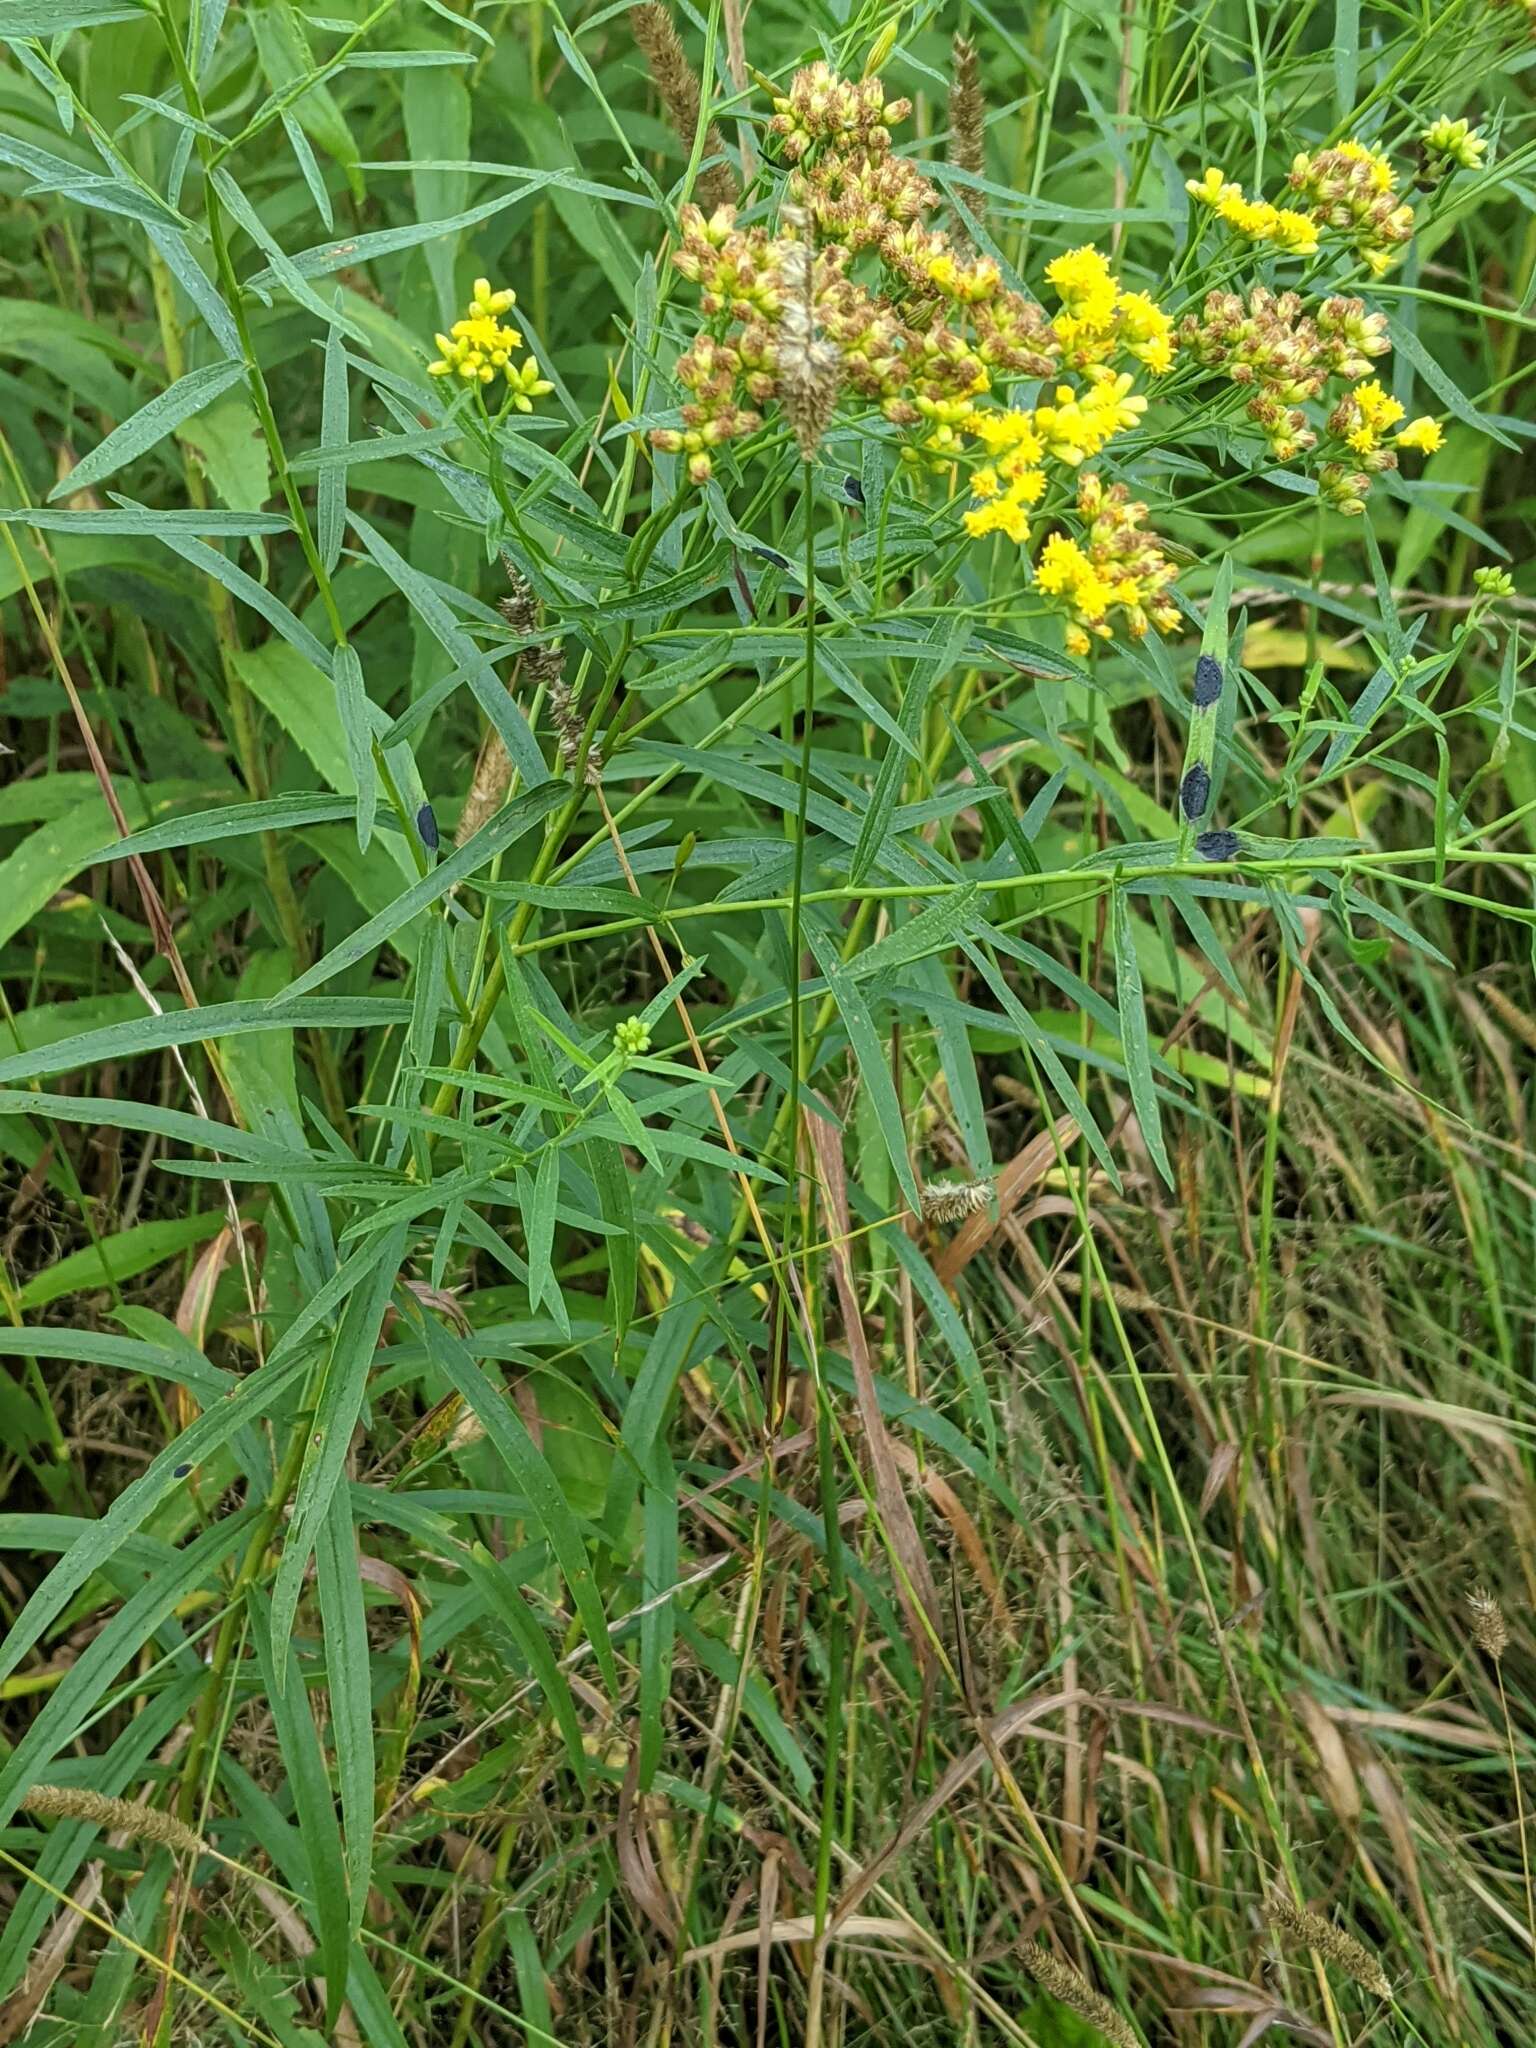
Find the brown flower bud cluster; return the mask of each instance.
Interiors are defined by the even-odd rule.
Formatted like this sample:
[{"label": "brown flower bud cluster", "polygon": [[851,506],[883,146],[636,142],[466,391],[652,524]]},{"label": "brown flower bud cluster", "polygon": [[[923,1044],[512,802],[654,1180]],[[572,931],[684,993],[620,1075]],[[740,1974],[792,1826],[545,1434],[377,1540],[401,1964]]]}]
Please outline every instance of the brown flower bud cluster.
[{"label": "brown flower bud cluster", "polygon": [[1233,383],[1252,389],[1247,415],[1259,426],[1276,460],[1289,461],[1316,445],[1317,438],[1301,406],[1320,395],[1331,378],[1355,381],[1366,375],[1372,359],[1389,350],[1385,316],[1367,312],[1359,298],[1332,297],[1310,314],[1296,292],[1275,293],[1259,285],[1245,297],[1227,291],[1210,292],[1200,313],[1186,316],[1180,328],[1180,343],[1199,363],[1224,372]]},{"label": "brown flower bud cluster", "polygon": [[911,101],[902,97],[887,103],[880,79],[868,77],[856,82],[843,79],[823,61],[797,72],[788,96],[775,99],[771,131],[780,138],[784,156],[797,163],[818,143],[835,142],[841,147],[857,146],[873,154],[890,149],[890,127],[903,121],[911,111]]},{"label": "brown flower bud cluster", "polygon": [[1413,233],[1413,208],[1401,200],[1396,191],[1396,174],[1387,158],[1353,139],[1333,147],[1296,155],[1288,181],[1317,223],[1348,236],[1373,275],[1380,276],[1389,268]]},{"label": "brown flower bud cluster", "polygon": [[[992,375],[1049,377],[1062,360],[1063,342],[1040,306],[1004,286],[995,262],[957,246],[949,235],[926,224],[939,195],[914,164],[892,152],[890,128],[911,110],[905,100],[888,100],[877,77],[849,82],[820,62],[798,73],[788,94],[776,101],[772,130],[792,166],[779,234],[738,226],[733,208],[684,208],[674,264],[699,290],[706,327],[678,362],[682,425],[652,430],[652,445],[686,457],[690,479],[700,485],[712,476],[714,451],[761,428],[766,404],[777,400],[793,426],[802,450],[819,442],[841,389],[876,405],[897,427],[928,427],[931,452],[943,453]],[[847,275],[855,258],[872,253],[883,274],[868,286]]]}]

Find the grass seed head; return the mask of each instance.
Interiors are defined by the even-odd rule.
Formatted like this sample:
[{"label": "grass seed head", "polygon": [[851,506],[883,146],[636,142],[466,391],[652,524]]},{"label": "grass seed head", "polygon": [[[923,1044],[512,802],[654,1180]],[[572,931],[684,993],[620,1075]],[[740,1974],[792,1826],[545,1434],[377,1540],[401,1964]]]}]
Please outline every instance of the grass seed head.
[{"label": "grass seed head", "polygon": [[168,1813],[125,1799],[86,1788],[36,1784],[22,1795],[21,1808],[39,1819],[80,1819],[192,1855],[204,1853],[207,1845],[195,1830]]},{"label": "grass seed head", "polygon": [[1117,2048],[1140,2048],[1138,2037],[1129,2023],[1108,2000],[1098,1993],[1074,1967],[1042,1945],[1029,1942],[1020,1953],[1023,1966],[1037,1985],[1060,2003],[1077,2014]]},{"label": "grass seed head", "polygon": [[971,1181],[941,1181],[928,1184],[922,1190],[922,1211],[926,1221],[941,1223],[959,1222],[986,1209],[992,1198],[992,1182],[985,1180]]},{"label": "grass seed head", "polygon": [[1297,1906],[1289,1896],[1277,1889],[1271,1893],[1266,1905],[1266,1918],[1274,1932],[1316,1953],[1362,1987],[1381,1998],[1391,1997],[1391,1986],[1377,1957],[1360,1941],[1321,1916]]},{"label": "grass seed head", "polygon": [[[631,11],[630,22],[635,41],[645,58],[669,122],[686,157],[691,157],[698,126],[701,100],[700,82],[687,56],[669,10],[657,0],[646,0]],[[723,161],[709,161],[697,179],[697,198],[706,212],[735,201],[737,193],[735,176]],[[707,159],[723,159],[726,145],[717,126],[711,122],[705,136],[704,154]]]},{"label": "grass seed head", "polygon": [[[984,139],[986,106],[976,45],[963,35],[956,35],[953,44],[953,65],[949,104],[949,161],[956,167],[976,177],[985,175]],[[976,223],[985,219],[985,201],[980,193],[968,192],[956,195],[958,207]]]},{"label": "grass seed head", "polygon": [[1473,1639],[1479,1648],[1497,1663],[1508,1644],[1508,1629],[1499,1603],[1486,1587],[1479,1584],[1472,1587],[1467,1596],[1467,1605],[1471,1615]]}]

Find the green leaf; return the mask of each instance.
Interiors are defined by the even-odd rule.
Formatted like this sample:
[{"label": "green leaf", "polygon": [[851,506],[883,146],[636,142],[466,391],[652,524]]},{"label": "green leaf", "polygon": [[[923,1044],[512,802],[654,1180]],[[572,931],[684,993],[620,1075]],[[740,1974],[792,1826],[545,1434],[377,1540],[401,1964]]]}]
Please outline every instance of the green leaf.
[{"label": "green leaf", "polygon": [[587,1790],[589,1775],[583,1729],[567,1679],[562,1674],[543,1628],[507,1574],[506,1566],[497,1562],[481,1543],[476,1543],[458,1560],[492,1615],[507,1628],[544,1696],[563,1738],[571,1768],[583,1790]]},{"label": "green leaf", "polygon": [[485,1374],[466,1344],[427,1315],[421,1325],[429,1354],[484,1427],[488,1439],[501,1457],[555,1555],[599,1667],[615,1699],[619,1693],[617,1671],[587,1549],[571,1509],[515,1407]]},{"label": "green leaf", "polygon": [[221,1037],[234,1032],[269,1031],[278,1023],[290,1028],[311,1027],[326,1029],[381,1027],[409,1020],[410,1004],[397,998],[362,997],[316,998],[292,1005],[281,1019],[275,1018],[270,1002],[207,1004],[195,1011],[152,1014],[57,1041],[45,1047],[0,1058],[0,1083],[38,1078],[109,1060],[131,1059],[145,1052]]},{"label": "green leaf", "polygon": [[180,529],[161,530],[157,537],[199,570],[223,584],[236,597],[263,617],[286,642],[328,677],[330,670],[330,658],[317,638],[274,593],[261,584],[220,551]]},{"label": "green leaf", "polygon": [[[412,168],[411,181],[416,213],[421,220],[452,216],[465,208],[470,180],[466,166],[471,150],[471,100],[468,86],[461,78],[415,70],[406,77],[402,91],[407,147],[412,160],[439,159],[453,168],[444,169]],[[453,284],[458,235],[445,234],[426,243],[426,258],[438,303],[439,317],[445,328],[460,312]]]},{"label": "green leaf", "polygon": [[275,1631],[267,1598],[258,1586],[247,1592],[252,1612],[252,1633],[299,1833],[309,1863],[311,1922],[318,1944],[318,1959],[326,1981],[326,2029],[332,2031],[346,1997],[352,1930],[349,1914],[347,1873],[334,1798],[313,1713],[291,1638]]},{"label": "green leaf", "polygon": [[95,27],[108,23],[142,18],[148,9],[132,0],[8,0],[0,14],[0,40],[46,39],[72,30]]},{"label": "green leaf", "polygon": [[834,942],[813,921],[806,924],[805,935],[842,1018],[863,1087],[874,1111],[880,1132],[907,1203],[914,1215],[921,1215],[921,1197],[911,1163],[902,1111],[887,1053],[858,983],[844,970]]},{"label": "green leaf", "polygon": [[53,488],[50,501],[96,484],[144,453],[245,376],[243,364],[226,361],[188,372],[134,413],[93,449]]},{"label": "green leaf", "polygon": [[0,944],[13,937],[76,875],[106,850],[119,843],[116,828],[102,798],[93,791],[90,799],[64,815],[39,826],[0,861]]},{"label": "green leaf", "polygon": [[327,662],[318,663],[296,647],[280,641],[270,641],[258,649],[241,651],[232,658],[242,681],[286,731],[329,787],[344,795],[355,796],[358,787],[343,719]]},{"label": "green leaf", "polygon": [[496,672],[490,658],[468,637],[437,590],[364,520],[354,514],[351,524],[368,551],[464,675],[478,704],[506,746],[510,759],[527,787],[548,783],[551,777],[525,718]]},{"label": "green leaf", "polygon": [[225,805],[218,810],[189,813],[156,826],[147,827],[121,840],[115,839],[91,858],[88,865],[121,859],[132,853],[142,854],[187,846],[207,846],[222,840],[293,829],[303,825],[339,821],[353,817],[357,805],[348,795],[329,796],[303,792],[254,802]]},{"label": "green leaf", "polygon": [[566,786],[547,781],[506,806],[464,844],[323,957],[274,1001],[285,1005],[338,974],[391,938],[400,928],[494,858],[565,800]]},{"label": "green leaf", "polygon": [[256,413],[247,397],[232,392],[200,413],[195,424],[178,427],[177,437],[199,463],[225,505],[236,510],[260,510],[271,493],[271,475],[268,449]]},{"label": "green leaf", "polygon": [[342,167],[354,197],[361,202],[365,190],[360,171],[360,154],[345,117],[327,86],[315,76],[316,70],[300,16],[287,0],[261,0],[244,10],[265,75],[275,94],[286,95],[287,89],[304,80],[310,81],[290,106],[302,129]]},{"label": "green leaf", "polygon": [[[350,410],[346,355],[340,326],[334,323],[327,327],[324,349],[320,448],[329,452],[345,445],[348,439]],[[339,561],[345,532],[347,479],[344,467],[322,469],[317,482],[317,540],[327,573],[333,574]],[[341,310],[341,297],[338,291],[332,300],[339,320]]]},{"label": "green leaf", "polygon": [[1171,1187],[1175,1182],[1163,1135],[1152,1064],[1142,980],[1126,890],[1117,886],[1112,893],[1112,937],[1122,1044],[1133,1107],[1148,1151],[1165,1182]]},{"label": "green leaf", "polygon": [[372,1875],[375,1786],[371,1648],[368,1635],[359,1554],[348,1488],[340,1487],[334,1495],[316,1533],[316,1577],[322,1619],[332,1738],[335,1750],[344,1826],[351,1937],[356,1940],[365,1912]]},{"label": "green leaf", "polygon": [[[81,1652],[25,1728],[0,1769],[0,1827],[10,1819],[25,1788],[47,1776],[46,1766],[81,1731],[123,1665],[141,1650],[193,1589],[217,1583],[217,1568],[245,1540],[256,1513],[253,1506],[234,1510],[170,1557],[166,1564],[126,1601]],[[74,1544],[31,1600],[0,1648],[0,1666],[11,1672],[42,1631],[35,1623],[46,1591],[60,1581],[67,1565],[88,1550],[96,1564],[109,1553],[99,1540],[104,1524],[97,1524]],[[26,1625],[30,1631],[18,1647],[18,1636]]]},{"label": "green leaf", "polygon": [[315,1390],[314,1414],[292,1503],[287,1532],[272,1591],[274,1656],[291,1632],[307,1564],[332,1499],[345,1474],[345,1462],[363,1405],[382,1323],[403,1261],[407,1232],[402,1224],[367,1241],[349,1263],[354,1270],[351,1290]]}]

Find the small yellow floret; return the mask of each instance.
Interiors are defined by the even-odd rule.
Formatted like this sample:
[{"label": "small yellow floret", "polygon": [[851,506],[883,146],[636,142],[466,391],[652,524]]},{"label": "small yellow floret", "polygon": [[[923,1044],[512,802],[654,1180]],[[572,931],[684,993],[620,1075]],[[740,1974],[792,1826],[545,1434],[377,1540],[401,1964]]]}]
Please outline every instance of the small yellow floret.
[{"label": "small yellow floret", "polygon": [[1398,447],[1426,454],[1434,453],[1443,445],[1444,435],[1441,425],[1432,416],[1419,416],[1395,435],[1395,443]]}]

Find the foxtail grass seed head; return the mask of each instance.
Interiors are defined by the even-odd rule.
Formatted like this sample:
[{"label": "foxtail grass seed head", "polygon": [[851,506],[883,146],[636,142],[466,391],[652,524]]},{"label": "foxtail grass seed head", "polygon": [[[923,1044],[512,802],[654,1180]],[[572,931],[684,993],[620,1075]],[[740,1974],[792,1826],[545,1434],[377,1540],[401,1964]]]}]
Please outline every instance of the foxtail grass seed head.
[{"label": "foxtail grass seed head", "polygon": [[196,1831],[172,1815],[127,1799],[108,1795],[86,1788],[37,1784],[24,1793],[20,1802],[22,1809],[39,1819],[87,1821],[114,1832],[120,1832],[194,1856],[206,1852],[207,1845]]},{"label": "foxtail grass seed head", "polygon": [[[630,25],[636,43],[644,57],[669,122],[686,158],[692,155],[700,115],[701,95],[700,81],[689,60],[668,8],[654,0],[646,0],[630,12]],[[703,148],[706,161],[695,184],[698,201],[707,213],[736,202],[738,181],[724,159],[726,146],[717,125],[710,123]]]},{"label": "foxtail grass seed head", "polygon": [[1276,1934],[1312,1951],[1374,1995],[1385,1999],[1391,1997],[1391,1986],[1378,1958],[1360,1941],[1321,1916],[1297,1906],[1287,1894],[1275,1888],[1266,1902],[1266,1918]]},{"label": "foxtail grass seed head", "polygon": [[1484,1653],[1496,1662],[1502,1657],[1509,1641],[1507,1626],[1499,1603],[1487,1588],[1479,1584],[1472,1587],[1467,1596],[1467,1604],[1471,1617],[1473,1640]]},{"label": "foxtail grass seed head", "polygon": [[941,1181],[928,1184],[921,1189],[922,1211],[925,1220],[937,1223],[956,1223],[986,1210],[992,1200],[993,1184],[986,1180],[970,1181]]},{"label": "foxtail grass seed head", "polygon": [[1021,1950],[1021,1960],[1026,1971],[1041,1989],[1084,2020],[1117,2048],[1140,2048],[1138,2037],[1129,2023],[1108,2000],[1098,1993],[1074,1967],[1040,1944],[1028,1943]]},{"label": "foxtail grass seed head", "polygon": [[[951,86],[949,98],[949,162],[955,167],[979,178],[985,174],[984,138],[986,107],[976,46],[965,35],[957,35],[953,41]],[[957,206],[978,224],[985,218],[985,200],[979,192],[957,192]]]}]

